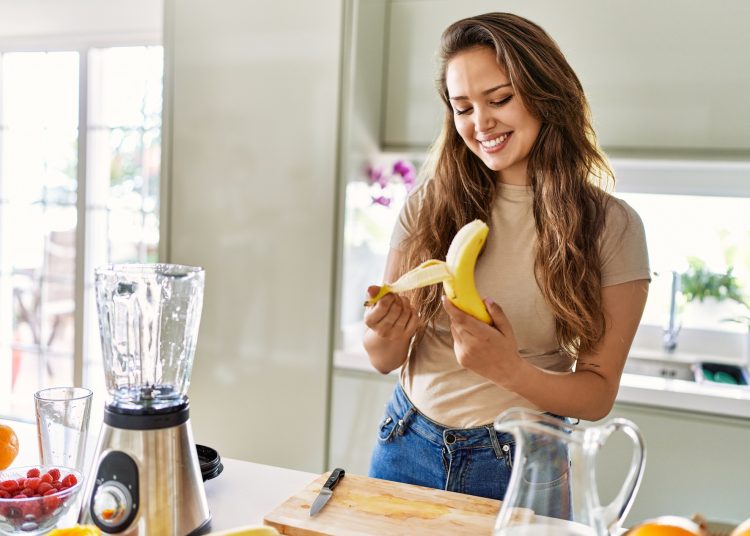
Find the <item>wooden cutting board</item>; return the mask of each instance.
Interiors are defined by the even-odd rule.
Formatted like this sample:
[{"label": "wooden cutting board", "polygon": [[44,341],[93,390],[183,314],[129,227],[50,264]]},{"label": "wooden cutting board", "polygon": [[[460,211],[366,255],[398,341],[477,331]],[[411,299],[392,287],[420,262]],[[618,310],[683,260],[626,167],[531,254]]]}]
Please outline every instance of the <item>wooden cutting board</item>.
[{"label": "wooden cutting board", "polygon": [[344,536],[365,535],[437,535],[441,534],[460,535],[490,535],[500,506],[500,501],[471,496],[463,494],[348,474],[339,482],[326,506],[314,517],[309,516],[310,507],[330,473],[325,473],[309,484],[306,488],[289,498],[264,518],[264,523],[274,527],[282,534],[296,536],[340,535]]}]

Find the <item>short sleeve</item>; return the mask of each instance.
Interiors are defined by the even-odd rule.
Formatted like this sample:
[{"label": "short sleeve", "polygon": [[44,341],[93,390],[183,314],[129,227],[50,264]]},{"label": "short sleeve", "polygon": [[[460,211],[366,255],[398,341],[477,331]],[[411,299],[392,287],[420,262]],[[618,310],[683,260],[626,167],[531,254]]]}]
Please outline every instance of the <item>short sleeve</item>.
[{"label": "short sleeve", "polygon": [[413,189],[408,196],[400,212],[391,235],[390,248],[401,251],[404,250],[404,242],[413,229],[416,222],[417,216],[424,199],[425,187],[426,183],[422,183],[418,187]]},{"label": "short sleeve", "polygon": [[607,207],[605,229],[600,241],[600,250],[602,287],[643,279],[651,280],[646,238],[642,220],[635,210],[622,200],[612,197]]}]

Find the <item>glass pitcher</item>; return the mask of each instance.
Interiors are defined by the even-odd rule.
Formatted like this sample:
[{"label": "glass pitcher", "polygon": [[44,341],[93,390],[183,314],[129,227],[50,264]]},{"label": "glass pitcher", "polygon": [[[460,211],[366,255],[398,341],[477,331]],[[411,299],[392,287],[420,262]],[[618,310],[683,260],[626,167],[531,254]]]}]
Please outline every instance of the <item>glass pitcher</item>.
[{"label": "glass pitcher", "polygon": [[201,314],[204,282],[203,268],[168,264],[120,264],[103,266],[95,270],[95,286],[106,384],[109,396],[108,406],[131,412],[153,412],[168,411],[185,403],[191,373]]},{"label": "glass pitcher", "polygon": [[[631,506],[642,477],[645,461],[645,450],[641,434],[635,424],[625,419],[615,418],[600,425],[584,428],[574,426],[559,418],[522,408],[510,408],[495,419],[494,427],[499,432],[511,433],[515,440],[513,464],[509,485],[494,527],[493,536],[533,535],[575,535],[604,536],[618,533],[623,519]],[[595,469],[597,453],[612,433],[621,430],[633,441],[634,447],[630,465],[625,481],[617,495],[609,505],[601,505],[597,488]]]}]

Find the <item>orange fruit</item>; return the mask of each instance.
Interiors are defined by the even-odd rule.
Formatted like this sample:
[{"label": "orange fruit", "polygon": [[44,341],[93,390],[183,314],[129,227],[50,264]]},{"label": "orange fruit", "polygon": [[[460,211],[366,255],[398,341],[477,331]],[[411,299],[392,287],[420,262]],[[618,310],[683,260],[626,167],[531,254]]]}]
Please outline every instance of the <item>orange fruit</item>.
[{"label": "orange fruit", "polygon": [[698,536],[701,534],[699,526],[692,521],[688,519],[676,516],[662,516],[662,517],[647,521],[628,532],[628,536]]},{"label": "orange fruit", "polygon": [[750,536],[750,518],[749,518],[736,527],[731,534],[731,536]]},{"label": "orange fruit", "polygon": [[628,532],[628,536],[695,536],[697,533],[679,527],[649,523],[650,524],[644,524]]},{"label": "orange fruit", "polygon": [[18,453],[19,445],[17,436],[12,428],[6,425],[0,424],[0,470],[5,469],[11,465]]}]

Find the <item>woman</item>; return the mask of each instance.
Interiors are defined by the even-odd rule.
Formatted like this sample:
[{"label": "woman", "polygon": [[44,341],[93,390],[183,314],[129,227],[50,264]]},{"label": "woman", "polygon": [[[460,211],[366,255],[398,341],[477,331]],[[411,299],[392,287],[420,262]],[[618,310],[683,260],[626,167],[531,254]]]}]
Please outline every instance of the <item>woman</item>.
[{"label": "woman", "polygon": [[[644,233],[640,218],[628,205],[606,193],[598,184],[613,177],[605,158],[597,146],[582,85],[553,40],[536,24],[512,14],[492,13],[455,22],[442,34],[439,91],[446,108],[441,136],[433,149],[429,177],[409,197],[394,231],[384,279],[390,281],[429,258],[444,258],[457,229],[477,218],[489,223],[490,233],[475,270],[476,283],[493,321],[491,326],[465,314],[443,298],[440,284],[420,289],[406,295],[389,294],[366,311],[364,346],[374,367],[384,374],[401,367],[400,381],[386,410],[372,458],[370,476],[500,499],[504,496],[512,463],[513,437],[493,431],[493,418],[509,407],[520,406],[559,416],[590,420],[602,419],[612,409],[623,367],[645,305],[650,278]],[[371,286],[367,292],[373,297],[380,287]],[[568,469],[561,465],[555,479]]]}]

